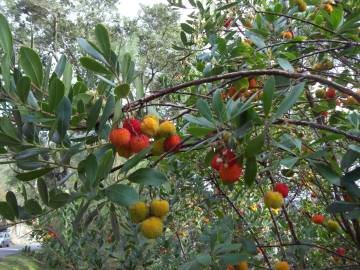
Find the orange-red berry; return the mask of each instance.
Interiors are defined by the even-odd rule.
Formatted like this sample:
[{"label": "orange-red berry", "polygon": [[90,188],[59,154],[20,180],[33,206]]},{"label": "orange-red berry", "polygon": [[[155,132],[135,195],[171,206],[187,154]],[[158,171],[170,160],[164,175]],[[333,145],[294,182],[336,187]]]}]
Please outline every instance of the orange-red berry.
[{"label": "orange-red berry", "polygon": [[255,78],[251,78],[248,80],[249,84],[249,89],[252,89],[257,88],[257,83]]},{"label": "orange-red berry", "polygon": [[110,133],[109,138],[111,143],[117,148],[119,148],[123,146],[128,146],[131,138],[131,134],[128,129],[122,128],[114,128]]},{"label": "orange-red berry", "polygon": [[314,215],[312,218],[313,223],[318,224],[323,224],[323,223],[325,219],[326,218],[322,215],[318,214],[319,215]]},{"label": "orange-red berry", "polygon": [[333,88],[328,88],[325,93],[326,98],[329,99],[334,99],[336,96],[336,90]]},{"label": "orange-red berry", "polygon": [[345,256],[345,249],[341,247],[337,248],[335,252],[336,252],[338,256]]},{"label": "orange-red berry", "polygon": [[165,140],[164,145],[164,149],[167,151],[175,151],[179,150],[181,142],[181,139],[179,135],[171,135]]},{"label": "orange-red berry", "polygon": [[141,134],[141,122],[138,120],[134,118],[126,118],[123,123],[123,128],[125,128],[130,131],[130,133],[134,135],[138,135]]},{"label": "orange-red berry", "polygon": [[228,183],[233,183],[239,180],[240,177],[242,173],[242,168],[240,164],[236,163],[232,165],[226,163],[221,165],[219,170],[220,178],[222,179],[223,183],[230,184]]},{"label": "orange-red berry", "polygon": [[279,183],[275,184],[274,192],[275,191],[276,191],[282,194],[282,195],[285,199],[288,195],[289,189],[287,185],[283,183]]},{"label": "orange-red berry", "polygon": [[142,135],[134,136],[132,137],[130,141],[130,145],[132,152],[137,153],[148,147],[150,143],[149,144],[149,139],[146,135],[140,134]]}]

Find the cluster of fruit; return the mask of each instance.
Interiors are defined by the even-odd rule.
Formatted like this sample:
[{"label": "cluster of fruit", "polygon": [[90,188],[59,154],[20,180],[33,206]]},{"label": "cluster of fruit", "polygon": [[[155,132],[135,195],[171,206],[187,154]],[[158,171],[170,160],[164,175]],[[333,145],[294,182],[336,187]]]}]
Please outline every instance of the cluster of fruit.
[{"label": "cluster of fruit", "polygon": [[[247,89],[241,88],[240,89],[235,86],[232,86],[227,89],[222,94],[222,99],[225,100],[229,98],[232,98],[233,100],[237,100],[241,98],[246,99],[256,93],[258,88],[256,79],[254,78],[249,78],[248,81],[248,87]],[[262,91],[259,91],[254,100],[256,100],[262,97]]]},{"label": "cluster of fruit", "polygon": [[[227,270],[249,270],[247,261],[243,261],[234,267],[233,265],[229,265],[227,266]],[[275,263],[274,268],[276,270],[290,270],[290,266],[287,261],[279,261]]]},{"label": "cluster of fruit", "polygon": [[[336,90],[333,88],[327,88],[326,90],[324,89],[319,89],[315,91],[315,95],[317,98],[331,100],[336,100],[336,105],[340,106],[342,104],[341,103],[346,106],[356,105],[359,104],[356,99],[352,96],[346,95],[342,96],[342,98],[337,98]],[[360,90],[357,90],[356,93],[360,94]]]},{"label": "cluster of fruit", "polygon": [[317,215],[313,215],[312,218],[313,223],[320,225],[324,224],[329,231],[332,232],[337,232],[340,228],[340,226],[337,221],[330,219],[326,221],[324,216],[320,214],[315,214]]},{"label": "cluster of fruit", "polygon": [[276,185],[275,183],[274,191],[267,191],[264,195],[264,202],[266,206],[271,208],[274,209],[280,209],[284,202],[284,197],[285,199],[288,195],[289,189],[287,185],[283,183],[277,183]]},{"label": "cluster of fruit", "polygon": [[149,206],[145,203],[141,201],[136,202],[129,207],[129,214],[132,222],[136,223],[140,223],[140,230],[143,236],[149,239],[153,239],[157,238],[162,235],[163,229],[163,221],[165,217],[169,211],[169,205],[168,201],[164,200],[154,199]]},{"label": "cluster of fruit", "polygon": [[237,182],[242,174],[242,166],[237,159],[236,155],[232,149],[226,148],[219,148],[213,158],[211,162],[211,164],[212,168],[219,172],[220,177],[223,183],[227,184],[231,184],[232,183]]},{"label": "cluster of fruit", "polygon": [[172,122],[167,120],[160,122],[158,117],[154,115],[146,115],[141,122],[134,118],[126,118],[122,124],[122,128],[116,128],[112,130],[109,136],[109,140],[115,147],[119,155],[128,159],[132,154],[137,153],[150,146],[150,138],[154,138],[152,153],[154,155],[160,155],[165,151],[177,151],[180,146],[181,140],[180,136],[176,134],[176,127]]}]

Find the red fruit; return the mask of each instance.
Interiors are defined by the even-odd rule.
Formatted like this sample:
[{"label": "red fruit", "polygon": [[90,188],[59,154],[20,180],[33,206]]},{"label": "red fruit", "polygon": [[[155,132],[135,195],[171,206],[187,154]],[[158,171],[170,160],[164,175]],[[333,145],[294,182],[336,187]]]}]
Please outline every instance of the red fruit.
[{"label": "red fruit", "polygon": [[238,181],[242,173],[242,167],[237,163],[230,165],[226,163],[220,166],[219,175],[220,173],[220,178],[222,179],[223,183],[228,184]]},{"label": "red fruit", "polygon": [[128,146],[131,138],[131,134],[127,129],[123,128],[115,128],[110,132],[109,139],[112,144],[117,148],[119,148],[123,146]]},{"label": "red fruit", "polygon": [[230,166],[235,164],[237,161],[236,154],[232,151],[234,150],[226,148],[221,151],[221,154],[225,162],[230,165]]},{"label": "red fruit", "polygon": [[327,99],[334,99],[336,96],[336,90],[332,88],[328,88],[326,91],[325,95]]},{"label": "red fruit", "polygon": [[324,111],[320,113],[322,116],[327,117],[328,116],[328,112],[326,111]]},{"label": "red fruit", "polygon": [[219,171],[220,167],[223,162],[223,160],[219,157],[220,156],[216,154],[216,156],[215,154],[211,162],[211,164],[212,168],[218,171]]},{"label": "red fruit", "polygon": [[224,20],[224,27],[226,28],[230,27],[233,21],[233,19],[232,18],[228,18]]},{"label": "red fruit", "polygon": [[314,215],[312,218],[313,223],[318,224],[323,224],[323,223],[325,219],[323,215],[317,214],[319,215]]},{"label": "red fruit", "polygon": [[345,194],[343,195],[344,201],[349,202],[353,201],[352,200],[350,195],[349,194]]},{"label": "red fruit", "polygon": [[345,256],[345,249],[341,247],[337,248],[335,252],[336,252],[338,256]]},{"label": "red fruit", "polygon": [[252,89],[257,88],[257,83],[255,78],[251,78],[248,80],[249,84],[249,89]]},{"label": "red fruit", "polygon": [[138,120],[134,118],[126,118],[123,123],[123,128],[125,128],[130,131],[130,133],[134,135],[138,135],[141,134],[141,122]]},{"label": "red fruit", "polygon": [[235,95],[237,91],[236,91],[235,87],[231,87],[229,88],[228,88],[227,92],[227,96],[231,97]]},{"label": "red fruit", "polygon": [[148,147],[150,145],[149,140],[149,138],[145,135],[142,134],[137,136],[132,136],[131,141],[130,139],[130,144],[131,150],[132,152],[137,153]]},{"label": "red fruit", "polygon": [[167,151],[175,151],[179,150],[181,142],[181,139],[179,135],[171,135],[165,140],[164,145],[164,149]]},{"label": "red fruit", "polygon": [[285,199],[288,195],[289,189],[287,185],[283,183],[277,183],[275,186],[274,191],[276,191],[282,194],[282,195]]}]

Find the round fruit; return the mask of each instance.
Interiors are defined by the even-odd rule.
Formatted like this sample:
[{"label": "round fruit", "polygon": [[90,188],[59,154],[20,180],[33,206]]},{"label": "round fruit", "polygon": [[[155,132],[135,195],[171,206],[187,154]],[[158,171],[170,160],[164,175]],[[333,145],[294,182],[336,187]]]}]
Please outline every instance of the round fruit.
[{"label": "round fruit", "polygon": [[324,117],[328,117],[328,112],[326,111],[321,112],[319,113]]},{"label": "round fruit", "polygon": [[220,177],[221,178],[223,183],[228,184],[238,181],[242,173],[242,167],[237,163],[236,163],[232,165],[226,163],[220,165],[219,173]]},{"label": "round fruit", "polygon": [[161,236],[163,229],[163,223],[161,219],[157,217],[150,217],[142,222],[140,228],[141,233],[147,238],[150,239],[154,239],[160,236]]},{"label": "round fruit", "polygon": [[287,32],[282,32],[282,37],[285,39],[292,39],[293,37],[293,33],[289,31],[285,31]]},{"label": "round fruit", "polygon": [[280,192],[274,191],[269,191],[265,193],[264,198],[265,205],[274,209],[278,209],[282,206],[284,201],[283,197]]},{"label": "round fruit", "polygon": [[325,4],[324,7],[324,11],[325,9],[328,13],[332,13],[334,9],[332,5],[330,4]]},{"label": "round fruit", "polygon": [[340,229],[340,225],[334,220],[328,220],[327,224],[326,225],[329,231],[332,232],[336,232]]},{"label": "round fruit", "polygon": [[133,204],[129,207],[129,211],[130,217],[133,222],[138,223],[144,221],[147,217],[149,213],[149,207],[143,202],[140,201]]},{"label": "round fruit", "polygon": [[325,90],[323,89],[320,89],[316,90],[315,94],[317,98],[322,98],[320,99],[325,98]]},{"label": "round fruit", "polygon": [[290,266],[289,266],[288,262],[284,261],[278,261],[275,265],[275,270],[290,270]]},{"label": "round fruit", "polygon": [[224,27],[226,28],[230,27],[233,21],[233,19],[232,18],[228,18],[224,20]]},{"label": "round fruit", "polygon": [[345,249],[341,247],[337,248],[335,252],[336,252],[338,256],[345,256]]},{"label": "round fruit", "polygon": [[217,171],[221,170],[220,169],[220,167],[223,162],[223,160],[219,157],[220,156],[216,154],[216,156],[215,154],[211,162],[211,164],[212,168],[216,170]]},{"label": "round fruit", "polygon": [[286,198],[288,195],[289,189],[287,185],[283,183],[279,183],[275,184],[274,192],[275,191],[276,191],[282,194],[283,198]]},{"label": "round fruit", "polygon": [[227,90],[226,95],[227,93],[227,96],[231,97],[235,95],[237,91],[235,87],[229,87]]},{"label": "round fruit", "polygon": [[130,145],[132,152],[137,153],[148,147],[150,143],[149,144],[149,139],[146,135],[140,134],[142,135],[134,136],[132,137],[130,141]]},{"label": "round fruit", "polygon": [[164,153],[164,143],[165,139],[159,139],[155,141],[154,142],[152,145],[152,155],[157,156],[158,156]]},{"label": "round fruit", "polygon": [[136,135],[140,134],[141,132],[141,122],[138,120],[134,118],[126,118],[123,123],[123,128],[125,128],[130,131],[131,134]]},{"label": "round fruit", "polygon": [[132,154],[132,151],[130,145],[126,146],[123,146],[119,147],[116,149],[118,154],[120,154],[118,155],[125,158],[129,158]]},{"label": "round fruit", "polygon": [[163,218],[169,211],[169,205],[168,201],[164,200],[158,200],[156,199],[152,201],[150,206],[151,212],[151,214],[157,217]]},{"label": "round fruit", "polygon": [[296,3],[297,1],[298,8],[300,12],[302,12],[306,11],[307,7],[307,5],[305,1],[303,0],[297,0]]},{"label": "round fruit", "polygon": [[323,223],[325,219],[326,218],[322,215],[318,214],[319,215],[314,215],[312,218],[313,223],[318,224],[323,224]]},{"label": "round fruit", "polygon": [[146,116],[141,123],[141,131],[145,134],[151,137],[153,137],[157,134],[159,127],[159,120],[157,119],[153,116]]},{"label": "round fruit", "polygon": [[247,88],[252,89],[257,88],[257,83],[255,78],[250,78],[248,82],[249,82],[249,87]]},{"label": "round fruit", "polygon": [[165,140],[164,145],[164,149],[167,151],[175,151],[179,150],[181,142],[181,139],[179,135],[171,135]]},{"label": "round fruit", "polygon": [[167,137],[176,133],[176,128],[174,124],[170,121],[163,121],[159,126],[158,134],[156,135],[163,137]]},{"label": "round fruit", "polygon": [[332,88],[329,88],[327,89],[325,94],[327,99],[334,99],[336,96],[336,90]]},{"label": "round fruit", "polygon": [[231,166],[237,163],[237,159],[236,155],[232,149],[226,148],[221,151],[221,154],[225,162]]},{"label": "round fruit", "polygon": [[358,103],[356,99],[352,96],[348,96],[344,101],[343,103],[348,106],[355,105],[359,104]]},{"label": "round fruit", "polygon": [[234,266],[230,265],[227,265],[227,266],[226,270],[235,270]]},{"label": "round fruit", "polygon": [[237,270],[248,270],[248,265],[247,261],[241,261],[238,265]]},{"label": "round fruit", "polygon": [[111,131],[109,137],[110,142],[117,148],[119,148],[123,146],[128,146],[131,138],[131,134],[127,129],[123,128],[116,128]]}]

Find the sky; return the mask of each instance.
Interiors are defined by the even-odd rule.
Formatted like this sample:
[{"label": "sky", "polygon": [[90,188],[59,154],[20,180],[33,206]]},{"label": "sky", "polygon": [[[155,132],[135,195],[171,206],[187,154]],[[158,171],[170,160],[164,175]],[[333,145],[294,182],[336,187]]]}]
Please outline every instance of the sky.
[{"label": "sky", "polygon": [[135,17],[140,8],[140,4],[146,5],[150,5],[158,3],[162,3],[167,4],[167,1],[165,0],[122,0],[119,7],[119,11],[121,15],[129,17]]}]

